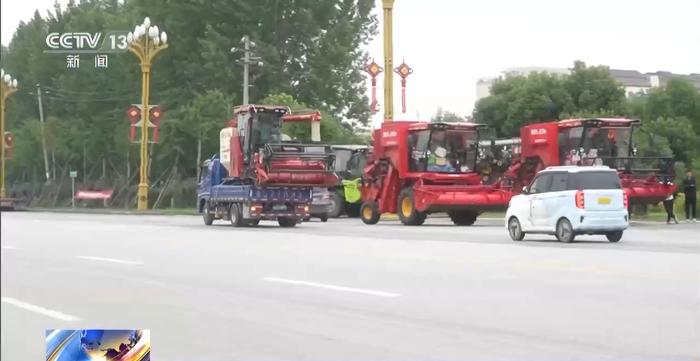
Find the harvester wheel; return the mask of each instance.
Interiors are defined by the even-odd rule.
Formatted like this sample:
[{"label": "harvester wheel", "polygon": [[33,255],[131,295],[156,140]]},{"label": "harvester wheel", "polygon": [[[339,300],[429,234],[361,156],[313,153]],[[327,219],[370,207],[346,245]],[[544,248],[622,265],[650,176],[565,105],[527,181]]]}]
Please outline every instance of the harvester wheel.
[{"label": "harvester wheel", "polygon": [[398,198],[398,207],[397,207],[399,218],[404,225],[422,225],[427,217],[427,214],[423,212],[419,212],[415,207],[414,194],[412,188],[407,188],[402,190]]},{"label": "harvester wheel", "polygon": [[242,214],[241,209],[239,204],[235,203],[232,203],[229,209],[229,217],[231,225],[235,227],[240,227],[243,223],[242,218]]},{"label": "harvester wheel", "polygon": [[297,223],[297,219],[293,217],[278,217],[278,224],[282,227],[288,228],[295,227]]},{"label": "harvester wheel", "polygon": [[373,201],[369,201],[367,202],[363,202],[360,209],[360,217],[362,221],[366,224],[371,225],[378,223],[380,216],[377,203]]},{"label": "harvester wheel", "polygon": [[463,210],[459,211],[448,211],[448,215],[455,225],[464,226],[468,226],[473,225],[477,218],[478,213],[474,211]]}]

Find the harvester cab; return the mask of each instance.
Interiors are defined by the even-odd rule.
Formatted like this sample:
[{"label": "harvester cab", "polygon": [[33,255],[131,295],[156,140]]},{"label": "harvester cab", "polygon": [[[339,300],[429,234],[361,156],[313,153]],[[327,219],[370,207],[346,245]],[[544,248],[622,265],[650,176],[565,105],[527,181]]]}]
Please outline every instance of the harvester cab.
[{"label": "harvester cab", "polygon": [[583,119],[570,119],[553,122],[532,124],[521,127],[521,161],[514,167],[518,175],[510,174],[520,179],[520,186],[528,184],[537,171],[549,166],[562,165],[573,165],[582,166],[605,165],[618,170],[622,183],[632,202],[643,203],[656,203],[667,197],[673,186],[666,184],[674,179],[674,163],[672,157],[645,157],[637,156],[637,150],[632,140],[635,129],[642,123],[637,119],[614,118],[585,118]]}]

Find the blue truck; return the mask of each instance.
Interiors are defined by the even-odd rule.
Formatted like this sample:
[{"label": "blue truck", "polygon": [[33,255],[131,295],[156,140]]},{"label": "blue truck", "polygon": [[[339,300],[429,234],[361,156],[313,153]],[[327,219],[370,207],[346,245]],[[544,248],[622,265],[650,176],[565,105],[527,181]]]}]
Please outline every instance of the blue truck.
[{"label": "blue truck", "polygon": [[198,209],[206,225],[211,225],[215,219],[229,220],[234,227],[249,226],[256,226],[262,220],[277,220],[281,227],[293,227],[302,220],[310,216],[310,208],[313,197],[313,186],[269,186],[243,182],[237,179],[227,178],[227,171],[216,155],[213,158],[205,162],[201,172],[198,188]]}]

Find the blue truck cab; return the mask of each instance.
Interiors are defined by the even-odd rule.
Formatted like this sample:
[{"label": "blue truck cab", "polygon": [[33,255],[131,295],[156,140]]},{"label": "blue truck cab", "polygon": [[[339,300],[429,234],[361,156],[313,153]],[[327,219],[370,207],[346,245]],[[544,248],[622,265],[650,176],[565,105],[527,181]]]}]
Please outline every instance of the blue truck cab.
[{"label": "blue truck cab", "polygon": [[283,227],[293,227],[302,220],[310,216],[310,208],[313,197],[313,186],[280,186],[256,185],[251,181],[230,178],[226,169],[221,163],[217,155],[204,163],[201,170],[197,193],[198,212],[202,214],[205,225],[211,225],[214,220],[228,220],[234,227],[249,226],[255,226],[262,220],[275,220]]}]

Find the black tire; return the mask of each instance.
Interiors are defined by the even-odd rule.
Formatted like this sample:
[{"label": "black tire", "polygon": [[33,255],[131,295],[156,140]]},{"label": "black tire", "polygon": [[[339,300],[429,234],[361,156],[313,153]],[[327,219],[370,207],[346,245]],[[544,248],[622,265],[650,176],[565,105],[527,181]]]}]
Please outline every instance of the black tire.
[{"label": "black tire", "polygon": [[361,201],[356,203],[345,203],[345,211],[346,215],[350,218],[356,218],[360,216]]},{"label": "black tire", "polygon": [[416,210],[414,196],[413,192],[411,188],[406,188],[400,192],[398,199],[397,210],[400,221],[405,225],[417,226],[423,224],[428,214]]},{"label": "black tire", "polygon": [[277,221],[280,227],[289,228],[295,227],[297,223],[297,219],[293,217],[278,217]]},{"label": "black tire", "polygon": [[241,209],[239,204],[235,203],[231,204],[231,205],[229,209],[229,216],[230,222],[233,227],[241,227],[243,224],[242,214]]},{"label": "black tire", "polygon": [[380,216],[377,203],[373,201],[363,202],[361,206],[360,213],[360,217],[364,224],[372,225],[378,223]]},{"label": "black tire", "polygon": [[305,222],[309,222],[311,220],[311,216],[306,216],[308,217],[304,217],[303,220]]},{"label": "black tire", "polygon": [[329,212],[328,217],[333,218],[337,218],[341,216],[345,207],[345,203],[344,199],[339,190],[335,190],[331,192],[331,196],[333,200],[333,209]]},{"label": "black tire", "polygon": [[521,224],[520,224],[519,220],[515,217],[511,217],[508,223],[508,231],[510,236],[513,241],[521,241],[525,238],[525,234],[522,230]]},{"label": "black tire", "polygon": [[260,219],[251,219],[246,221],[247,226],[251,227],[255,227],[259,225],[260,221]]},{"label": "black tire", "polygon": [[575,234],[572,227],[570,222],[567,219],[563,218],[557,222],[556,229],[556,237],[560,242],[567,243],[574,242]]},{"label": "black tire", "polygon": [[470,226],[474,224],[478,216],[478,213],[474,211],[462,210],[460,211],[449,211],[448,214],[450,218],[455,225],[464,226]]},{"label": "black tire", "polygon": [[214,219],[214,215],[210,213],[209,208],[209,204],[207,201],[204,206],[202,211],[203,213],[203,221],[205,225],[209,226],[213,224]]},{"label": "black tire", "polygon": [[623,235],[623,231],[615,231],[617,232],[612,232],[605,234],[605,235],[609,242],[619,242],[621,239]]},{"label": "black tire", "polygon": [[319,217],[321,222],[327,222],[329,218],[328,215],[324,215]]}]

